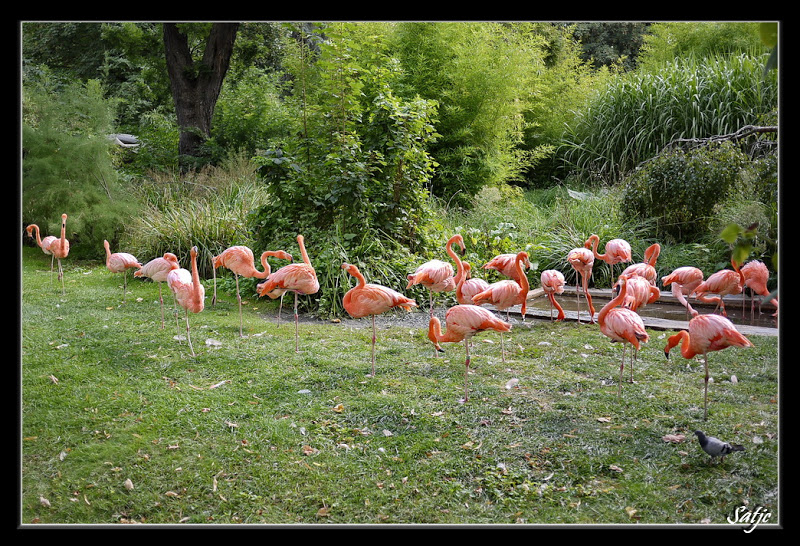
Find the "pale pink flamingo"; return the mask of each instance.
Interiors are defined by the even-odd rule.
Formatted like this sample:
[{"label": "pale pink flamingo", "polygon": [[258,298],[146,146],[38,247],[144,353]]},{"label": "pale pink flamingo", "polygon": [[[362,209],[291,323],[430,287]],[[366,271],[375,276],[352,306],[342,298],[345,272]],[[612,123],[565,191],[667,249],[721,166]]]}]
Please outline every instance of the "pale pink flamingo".
[{"label": "pale pink flamingo", "polygon": [[[629,344],[638,352],[641,343],[645,343],[649,340],[649,336],[645,329],[642,319],[636,312],[620,306],[625,300],[627,293],[627,286],[628,276],[621,275],[618,282],[619,286],[619,293],[602,308],[598,315],[598,322],[600,331],[614,342],[623,342],[618,389],[618,399],[621,394],[622,377],[624,366],[625,343]],[[633,363],[633,354],[631,360],[631,368]]]},{"label": "pale pink flamingo", "polygon": [[[527,298],[529,290],[529,283],[526,275],[523,269],[523,264],[528,258],[527,252],[522,251],[517,254],[515,262],[520,280],[520,282],[509,279],[498,281],[489,285],[487,289],[473,296],[473,304],[477,305],[490,304],[494,306],[499,311],[506,311],[507,317],[509,309],[516,305],[521,305],[521,312],[522,320],[524,321],[527,308]],[[503,360],[505,363],[504,339],[501,331],[501,339]]]},{"label": "pale pink flamingo", "polygon": [[550,317],[553,322],[553,308],[558,310],[556,321],[560,321],[564,320],[565,316],[564,310],[555,298],[555,295],[563,294],[565,286],[565,280],[564,276],[560,271],[553,269],[548,269],[541,272],[541,286],[549,300],[550,304]]},{"label": "pale pink flamingo", "polygon": [[611,270],[611,278],[614,279],[613,266],[618,263],[625,263],[632,261],[632,253],[630,244],[623,239],[618,238],[609,240],[605,245],[603,254],[598,253],[599,236],[593,233],[586,242],[584,246],[591,249],[595,258],[603,261],[608,264]]},{"label": "pale pink flamingo", "polygon": [[192,356],[195,356],[190,335],[190,328],[188,312],[199,313],[203,311],[204,307],[205,288],[200,281],[197,265],[197,247],[193,246],[190,251],[191,267],[191,273],[184,268],[172,269],[167,275],[167,283],[174,295],[177,302],[185,311],[187,338]]},{"label": "pale pink flamingo", "polygon": [[377,284],[367,283],[363,275],[354,264],[343,263],[341,267],[357,280],[357,285],[349,290],[343,297],[343,306],[353,318],[360,318],[371,315],[372,327],[372,372],[369,377],[375,377],[375,351],[376,335],[375,316],[395,307],[399,307],[408,311],[417,306],[415,300],[409,298],[390,288]]},{"label": "pale pink flamingo", "polygon": [[707,394],[709,378],[708,353],[714,351],[722,350],[731,346],[742,347],[749,347],[754,346],[745,336],[741,334],[727,318],[713,314],[695,316],[689,321],[688,330],[683,330],[668,338],[668,342],[665,348],[665,354],[668,358],[671,349],[681,343],[680,353],[685,359],[690,359],[699,354],[703,355],[705,371],[704,382],[704,419],[707,419]]},{"label": "pale pink flamingo", "polygon": [[731,262],[733,269],[725,269],[715,272],[695,288],[695,295],[696,299],[708,303],[716,303],[714,312],[720,309],[723,316],[727,316],[723,298],[728,295],[737,294],[742,293],[745,281],[744,277],[737,263],[732,258]]},{"label": "pale pink flamingo", "polygon": [[260,260],[263,270],[259,271],[255,268],[253,251],[245,245],[230,246],[220,254],[212,258],[212,267],[214,282],[214,295],[212,299],[212,307],[216,301],[216,268],[225,267],[234,273],[240,322],[240,337],[243,337],[242,302],[239,285],[239,277],[266,279],[271,273],[271,268],[267,260],[269,256],[291,261],[293,256],[282,250],[262,252]]},{"label": "pale pink flamingo", "polygon": [[[594,262],[594,255],[590,249],[583,247],[579,247],[572,250],[568,253],[567,260],[572,267],[576,272],[576,292],[578,312],[577,316],[577,320],[580,324],[580,300],[579,285],[582,285],[585,296],[588,304],[590,320],[591,324],[595,322],[594,318],[595,310],[593,306],[591,295],[588,288],[588,280],[591,275]],[[580,276],[580,282],[577,280]]]},{"label": "pale pink flamingo", "polygon": [[104,239],[104,246],[106,253],[106,266],[109,271],[113,273],[123,273],[124,280],[123,291],[123,298],[122,302],[125,303],[127,287],[127,269],[139,269],[143,266],[132,254],[123,252],[111,253],[110,249],[110,245],[108,241]]},{"label": "pale pink flamingo", "polygon": [[660,298],[660,290],[643,277],[637,275],[633,275],[628,277],[626,298],[623,301],[622,306],[636,312],[642,307],[654,302]]},{"label": "pale pink flamingo", "polygon": [[[415,285],[420,284],[429,290],[430,296],[430,316],[433,316],[433,293],[447,292],[454,291],[456,288],[458,279],[454,276],[454,270],[452,264],[436,259],[427,262],[419,266],[413,274],[407,275],[408,283],[405,289],[408,289]],[[462,235],[456,234],[447,241],[445,248],[448,255],[458,264],[461,260],[452,248],[452,245],[459,244],[463,255],[465,248]]]},{"label": "pale pink flamingo", "polygon": [[264,282],[257,285],[257,292],[259,296],[268,295],[271,299],[275,299],[287,292],[294,292],[294,308],[296,343],[296,352],[299,352],[299,327],[298,300],[299,294],[308,295],[318,293],[320,286],[316,273],[312,266],[305,247],[303,235],[298,235],[297,240],[303,261],[299,263],[292,263],[282,267],[268,277]]},{"label": "pale pink flamingo", "polygon": [[692,317],[696,316],[698,312],[692,308],[687,299],[703,281],[703,273],[699,268],[691,266],[683,266],[677,268],[668,275],[661,278],[662,283],[664,287],[671,286],[672,293],[686,309],[688,314]]},{"label": "pale pink flamingo", "polygon": [[[485,269],[490,269],[498,271],[499,273],[520,283],[520,275],[515,263],[517,255],[516,253],[508,253],[506,254],[501,254],[494,257],[482,267]],[[523,265],[525,270],[530,269],[530,264],[529,260],[526,260]]]},{"label": "pale pink flamingo", "polygon": [[[161,283],[167,281],[167,276],[169,272],[180,267],[176,254],[168,252],[161,257],[156,258],[144,264],[141,268],[134,272],[134,277],[140,277],[149,278],[158,284],[159,290],[159,302],[160,300],[162,330],[165,326],[163,300]],[[177,314],[176,316],[176,327],[177,325]]]},{"label": "pale pink flamingo", "polygon": [[428,339],[434,344],[436,351],[442,351],[439,344],[443,342],[457,342],[464,341],[466,354],[464,384],[464,402],[468,401],[468,374],[470,363],[469,341],[474,335],[482,331],[491,330],[506,332],[511,329],[511,325],[496,316],[487,309],[474,305],[465,305],[459,304],[448,309],[445,316],[446,330],[444,335],[441,330],[441,323],[437,317],[431,317],[429,323]]},{"label": "pale pink flamingo", "polygon": [[[762,262],[758,260],[753,260],[742,266],[741,271],[744,277],[744,283],[746,288],[750,288],[751,292],[751,314],[753,313],[754,299],[752,295],[753,292],[761,296],[769,296],[771,291],[767,288],[767,284],[769,277],[769,272],[767,266]],[[778,299],[772,297],[771,302],[777,308],[773,316],[777,316]],[[759,312],[761,312],[762,299],[759,299]],[[743,311],[744,309],[744,297],[743,299]]]},{"label": "pale pink flamingo", "polygon": [[644,255],[644,261],[639,263],[633,264],[625,269],[622,274],[627,276],[636,275],[646,278],[652,285],[656,285],[657,281],[657,273],[655,267],[656,262],[661,250],[660,244],[656,243],[646,248]]},{"label": "pale pink flamingo", "polygon": [[60,238],[57,239],[50,244],[48,248],[54,257],[58,262],[58,278],[62,283],[62,295],[65,293],[64,278],[61,260],[66,258],[69,255],[70,245],[69,241],[66,237],[66,226],[67,214],[62,214],[61,219],[62,219],[61,232]]},{"label": "pale pink flamingo", "polygon": [[[461,304],[473,304],[472,300],[473,296],[485,290],[489,287],[489,283],[483,279],[471,277],[471,266],[468,262],[462,261],[461,263],[464,270],[463,278],[456,288],[456,300]],[[458,278],[458,274],[455,276]]]},{"label": "pale pink flamingo", "polygon": [[40,230],[37,224],[31,224],[26,227],[27,236],[34,238],[33,232],[35,229],[35,241],[45,255],[51,255],[51,268],[50,272],[52,276],[54,261],[54,256],[50,248],[53,243],[59,239],[55,236],[46,236],[43,240],[40,236]]}]

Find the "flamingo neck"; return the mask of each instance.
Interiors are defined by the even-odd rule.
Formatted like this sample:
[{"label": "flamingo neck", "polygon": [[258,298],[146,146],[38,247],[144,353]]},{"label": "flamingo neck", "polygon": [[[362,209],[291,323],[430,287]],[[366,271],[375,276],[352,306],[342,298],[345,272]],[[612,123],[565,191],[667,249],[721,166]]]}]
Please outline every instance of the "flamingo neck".
[{"label": "flamingo neck", "polygon": [[200,282],[198,269],[197,262],[197,251],[193,249],[191,252],[191,272],[193,285],[192,288],[194,296],[199,296],[200,292]]},{"label": "flamingo neck", "polygon": [[107,265],[109,261],[111,256],[110,246],[107,240],[104,240],[104,246],[106,253],[106,263]]},{"label": "flamingo neck", "polygon": [[446,251],[449,256],[456,262],[457,269],[457,273],[455,278],[455,282],[456,286],[465,279],[465,273],[463,265],[461,260],[457,254],[452,248],[452,245],[458,241],[458,236],[456,235],[449,239],[446,245]]},{"label": "flamingo neck", "polygon": [[40,235],[40,231],[38,225],[32,223],[29,227],[29,232],[35,230],[36,233],[35,238],[36,242],[39,247],[42,247],[42,241]]},{"label": "flamingo neck", "polygon": [[648,248],[645,253],[645,260],[650,266],[654,266],[658,257],[660,253],[660,246],[657,242]]},{"label": "flamingo neck", "polygon": [[62,250],[65,249],[66,243],[66,218],[62,218],[61,236],[60,239],[60,246]]},{"label": "flamingo neck", "polygon": [[622,277],[619,284],[620,286],[619,292],[616,297],[609,301],[601,310],[598,314],[598,319],[597,317],[598,324],[602,325],[608,312],[615,307],[623,302],[627,294],[627,277]]},{"label": "flamingo neck", "polygon": [[302,258],[305,264],[311,265],[311,263],[305,248],[304,242],[304,238],[302,235],[298,235],[297,239]]},{"label": "flamingo neck", "polygon": [[680,351],[683,358],[690,359],[696,356],[696,352],[690,347],[690,334],[685,330],[681,330],[676,334],[668,338],[668,342],[664,352],[668,353],[673,348],[679,344],[681,344]]},{"label": "flamingo neck", "polygon": [[525,256],[521,253],[517,255],[516,262],[516,267],[520,277],[520,285],[522,289],[526,295],[529,290],[529,282],[525,273],[522,263],[525,258]]},{"label": "flamingo neck", "polygon": [[357,282],[357,286],[360,288],[364,287],[366,284],[366,282],[365,278],[361,272],[355,267],[354,266],[350,272],[351,275],[356,278]]},{"label": "flamingo neck", "polygon": [[592,234],[585,244],[585,248],[591,248],[593,254],[596,259],[605,260],[607,254],[600,254],[598,251],[599,240],[599,236]]},{"label": "flamingo neck", "polygon": [[261,258],[260,258],[263,270],[262,272],[257,272],[254,278],[266,279],[271,273],[271,267],[267,260],[268,256],[274,255],[270,251],[266,251],[262,253]]}]

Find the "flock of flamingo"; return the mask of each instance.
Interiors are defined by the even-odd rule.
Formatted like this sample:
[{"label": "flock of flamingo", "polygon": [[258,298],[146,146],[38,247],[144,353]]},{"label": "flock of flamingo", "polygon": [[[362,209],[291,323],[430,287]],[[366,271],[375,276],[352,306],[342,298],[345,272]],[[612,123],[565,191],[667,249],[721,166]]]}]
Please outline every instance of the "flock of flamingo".
[{"label": "flock of flamingo", "polygon": [[[530,267],[528,252],[498,255],[483,266],[509,278],[491,283],[472,277],[470,264],[462,260],[454,247],[463,255],[466,249],[461,235],[455,235],[446,242],[445,251],[455,264],[436,259],[424,263],[408,276],[407,290],[418,284],[429,291],[429,320],[428,337],[438,355],[442,343],[464,342],[465,352],[464,402],[468,401],[468,379],[471,338],[480,332],[491,330],[503,333],[511,330],[507,312],[518,304],[524,322],[530,286],[526,272]],[[664,350],[666,357],[677,345],[686,360],[702,354],[705,368],[704,415],[707,419],[709,369],[707,353],[731,347],[749,347],[753,344],[728,320],[723,300],[725,295],[743,293],[746,288],[762,296],[770,294],[767,288],[768,270],[762,262],[754,260],[741,267],[732,260],[733,269],[722,269],[705,279],[701,270],[690,266],[680,267],[661,279],[686,309],[689,317],[688,328],[670,337]],[[660,297],[655,266],[661,247],[655,243],[645,251],[643,262],[632,264],[623,270],[612,287],[615,296],[596,314],[588,287],[595,260],[602,260],[611,267],[632,261],[631,246],[622,239],[609,239],[602,254],[598,253],[599,236],[591,235],[584,245],[570,251],[566,259],[581,280],[576,285],[579,324],[581,288],[588,307],[589,323],[597,323],[601,332],[613,342],[622,342],[622,357],[619,370],[618,397],[621,393],[626,344],[631,346],[630,369],[641,344],[649,341],[649,335],[637,310]],[[256,267],[252,250],[245,246],[232,246],[213,258],[214,290],[212,305],[216,303],[216,268],[223,267],[234,272],[240,321],[239,333],[242,337],[242,304],[238,277],[264,279],[256,288],[257,295],[276,299],[288,292],[294,293],[295,350],[299,352],[298,296],[318,293],[320,285],[306,250],[303,235],[296,237],[303,262],[293,262],[291,254],[282,250],[262,252],[260,272]],[[123,273],[123,304],[127,290],[127,270],[134,269],[134,277],[148,278],[159,284],[162,329],[164,325],[164,306],[160,283],[166,282],[177,304],[185,310],[187,339],[191,354],[195,356],[190,337],[189,313],[200,313],[205,307],[205,289],[199,278],[196,245],[190,251],[191,271],[180,267],[177,256],[169,252],[144,264],[127,252],[111,252],[108,241],[104,241],[107,269],[113,273]],[[372,377],[375,373],[376,316],[394,308],[411,311],[418,303],[391,288],[368,282],[354,264],[344,263],[340,267],[356,279],[356,285],[343,296],[343,307],[354,318],[372,317]],[[29,224],[25,229],[46,255],[51,255],[51,276],[54,260],[58,260],[58,277],[65,292],[61,261],[69,254],[69,242],[66,238],[66,214],[62,214],[61,237],[49,236],[42,239],[37,224]],[[565,280],[561,271],[551,269],[541,272],[541,288],[551,304],[551,320],[563,321],[566,314],[554,296],[564,294]],[[458,303],[446,310],[444,333],[439,318],[434,316],[434,293],[454,292]],[[686,299],[693,295],[698,300],[717,304],[712,313],[701,315]],[[268,257],[291,262],[272,273]],[[489,303],[498,311],[507,311],[505,320],[484,306]]]}]

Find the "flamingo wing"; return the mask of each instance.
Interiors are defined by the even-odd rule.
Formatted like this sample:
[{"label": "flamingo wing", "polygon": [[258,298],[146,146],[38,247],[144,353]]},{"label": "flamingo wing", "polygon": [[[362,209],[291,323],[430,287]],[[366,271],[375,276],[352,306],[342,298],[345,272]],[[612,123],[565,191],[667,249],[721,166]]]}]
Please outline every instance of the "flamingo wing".
[{"label": "flamingo wing", "polygon": [[360,318],[366,316],[380,314],[394,307],[400,307],[408,311],[417,305],[415,300],[406,297],[391,288],[376,284],[368,283],[362,286],[350,289],[343,298],[343,306],[353,318]]},{"label": "flamingo wing", "polygon": [[601,332],[613,341],[630,343],[638,350],[641,343],[649,341],[649,336],[645,329],[643,322],[640,316],[632,310],[624,308],[613,308],[605,315],[605,320],[600,326]]}]

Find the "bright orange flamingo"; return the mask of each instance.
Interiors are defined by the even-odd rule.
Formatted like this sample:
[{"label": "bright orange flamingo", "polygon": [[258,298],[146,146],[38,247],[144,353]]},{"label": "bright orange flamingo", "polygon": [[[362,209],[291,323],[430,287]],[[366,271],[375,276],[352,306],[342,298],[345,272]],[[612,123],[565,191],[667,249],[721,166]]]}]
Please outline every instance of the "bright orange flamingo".
[{"label": "bright orange flamingo", "polygon": [[[588,303],[589,313],[591,323],[595,322],[594,318],[595,310],[593,306],[591,295],[588,289],[588,280],[591,275],[594,262],[594,255],[590,249],[583,247],[579,247],[572,250],[568,253],[567,260],[572,267],[576,272],[576,291],[578,312],[577,316],[577,320],[580,324],[580,302],[579,283],[583,288],[584,294]],[[580,283],[578,281],[578,275],[580,278]]]},{"label": "bright orange flamingo", "polygon": [[[621,275],[618,282],[620,288],[619,293],[602,308],[598,315],[598,322],[600,331],[614,342],[623,342],[618,389],[618,399],[621,394],[622,377],[624,366],[625,343],[629,344],[638,352],[641,343],[645,343],[650,339],[646,331],[641,317],[635,312],[623,307],[617,307],[625,301],[627,293],[628,275]],[[633,363],[633,354],[631,360],[631,368]]]},{"label": "bright orange flamingo", "polygon": [[658,300],[660,296],[660,290],[643,277],[636,275],[628,277],[626,298],[623,301],[622,306],[638,313],[639,308],[643,307]]},{"label": "bright orange flamingo", "polygon": [[[430,296],[430,316],[433,316],[433,293],[447,292],[454,291],[457,285],[453,267],[448,263],[435,259],[427,262],[419,266],[413,274],[407,275],[408,283],[405,289],[408,289],[415,285],[420,284],[429,290]],[[447,241],[445,248],[448,255],[458,264],[460,259],[451,246],[457,243],[460,247],[463,255],[465,248],[462,235],[456,234]]]},{"label": "bright orange flamingo", "polygon": [[732,258],[731,262],[733,269],[724,269],[714,273],[696,287],[695,292],[696,299],[708,303],[716,303],[713,313],[720,309],[723,316],[727,316],[723,298],[728,295],[742,293],[745,282],[744,276],[740,270],[738,265]]},{"label": "bright orange flamingo", "polygon": [[683,266],[676,269],[668,275],[661,278],[662,283],[664,287],[671,286],[672,293],[687,310],[687,313],[693,317],[699,313],[692,308],[686,298],[692,295],[697,287],[703,282],[703,273],[699,268],[691,266]]},{"label": "bright orange flamingo", "polygon": [[34,238],[33,232],[35,229],[35,240],[37,244],[41,249],[45,255],[51,255],[51,279],[52,275],[54,262],[54,256],[50,248],[53,243],[59,239],[55,236],[46,236],[43,240],[40,236],[40,230],[38,224],[30,224],[26,227],[26,231],[29,237]]},{"label": "bright orange flamingo", "polygon": [[549,300],[551,313],[550,317],[553,322],[553,308],[558,310],[556,321],[560,321],[564,320],[565,316],[564,310],[555,298],[555,295],[563,294],[565,285],[565,279],[563,275],[560,271],[553,269],[549,269],[541,272],[541,286]]},{"label": "bright orange flamingo", "polygon": [[259,271],[255,268],[253,251],[248,246],[239,245],[229,247],[219,255],[212,258],[214,285],[214,295],[212,299],[212,307],[216,301],[216,268],[225,267],[234,273],[240,321],[240,337],[243,337],[242,303],[239,285],[239,277],[266,279],[272,273],[267,257],[277,257],[281,259],[292,261],[292,255],[282,250],[263,252],[260,258],[263,270]]},{"label": "bright orange flamingo", "polygon": [[[456,300],[461,304],[473,304],[472,300],[473,296],[485,290],[489,287],[489,283],[483,279],[471,277],[471,266],[468,262],[460,261],[464,270],[461,281],[457,284],[456,291]],[[460,277],[457,273],[456,278]]]},{"label": "bright orange flamingo", "polygon": [[441,328],[441,323],[437,317],[431,317],[429,323],[428,339],[434,344],[436,351],[442,351],[439,344],[443,342],[457,342],[464,341],[466,354],[464,384],[464,395],[463,402],[468,401],[468,374],[470,363],[469,343],[471,338],[479,332],[487,330],[493,330],[505,333],[511,329],[511,325],[497,317],[487,309],[474,305],[465,305],[459,304],[448,309],[445,316],[446,330],[443,335]]},{"label": "bright orange flamingo", "polygon": [[665,356],[669,357],[670,350],[680,343],[681,354],[685,359],[690,359],[699,354],[703,355],[705,371],[704,382],[704,419],[707,419],[707,395],[709,378],[708,353],[714,351],[722,350],[732,346],[741,347],[749,347],[754,346],[745,336],[741,334],[727,318],[712,314],[694,316],[689,322],[688,330],[683,330],[668,338],[668,342],[665,348]]},{"label": "bright orange flamingo", "polygon": [[191,267],[191,273],[184,268],[172,269],[167,275],[167,284],[175,296],[177,303],[185,309],[187,338],[192,356],[196,356],[192,344],[190,335],[189,312],[196,313],[202,312],[204,308],[205,289],[200,280],[197,265],[197,247],[193,246],[190,251]]},{"label": "bright orange flamingo", "polygon": [[[156,258],[144,264],[141,268],[134,272],[134,277],[138,277],[149,278],[158,284],[159,290],[159,302],[160,300],[162,330],[165,326],[163,300],[161,283],[166,281],[169,272],[180,267],[176,254],[168,252],[161,257]],[[177,314],[176,316],[176,327],[177,325]]]},{"label": "bright orange flamingo", "polygon": [[296,338],[296,352],[299,352],[299,327],[298,300],[299,294],[308,295],[317,293],[320,287],[316,272],[312,266],[305,247],[303,235],[298,235],[297,240],[303,261],[299,263],[292,263],[282,267],[268,277],[265,282],[258,284],[256,289],[259,296],[268,295],[271,299],[275,299],[287,292],[294,292],[294,310]]},{"label": "bright orange flamingo", "polygon": [[[767,287],[767,283],[769,276],[769,272],[767,266],[762,262],[757,260],[753,260],[742,266],[741,271],[744,277],[745,287],[751,289],[751,314],[753,313],[754,301],[752,294],[753,292],[761,296],[769,296],[770,292]],[[778,300],[772,297],[771,303],[776,306],[776,310],[773,316],[777,316],[777,310]],[[761,306],[762,302],[760,299],[759,304],[759,312],[761,312]],[[744,297],[743,299],[743,311],[744,309]]]},{"label": "bright orange flamingo", "polygon": [[[479,306],[485,304],[493,304],[498,311],[506,310],[507,316],[510,308],[516,305],[521,305],[521,310],[522,320],[524,321],[527,308],[527,298],[529,290],[529,283],[526,275],[523,269],[523,264],[528,258],[527,252],[522,251],[517,254],[515,261],[520,282],[509,279],[502,280],[491,284],[487,289],[473,296],[473,303]],[[505,363],[504,339],[501,331],[501,339],[503,360]]]},{"label": "bright orange flamingo", "polygon": [[110,245],[108,241],[104,239],[104,246],[106,253],[106,266],[109,271],[113,273],[123,273],[124,280],[123,291],[123,298],[122,302],[125,303],[127,287],[127,269],[139,269],[143,266],[132,254],[123,252],[111,253],[110,249]]},{"label": "bright orange flamingo", "polygon": [[[499,273],[520,283],[520,275],[515,263],[517,255],[516,253],[509,253],[507,254],[501,254],[494,257],[482,267],[485,269],[490,269],[498,271]],[[527,259],[523,265],[526,270],[530,268],[530,263]]]},{"label": "bright orange flamingo", "polygon": [[622,274],[630,276],[633,275],[637,275],[646,278],[651,284],[656,285],[657,279],[657,273],[655,267],[656,261],[660,254],[661,247],[657,242],[646,249],[644,255],[644,262],[634,264],[626,268]]},{"label": "bright orange flamingo", "polygon": [[611,278],[614,279],[613,270],[613,266],[618,263],[624,263],[632,261],[631,245],[626,241],[618,238],[609,240],[605,245],[603,254],[598,253],[599,236],[593,233],[583,245],[587,248],[591,248],[595,258],[603,261],[609,265],[611,270]]},{"label": "bright orange flamingo", "polygon": [[371,315],[372,325],[372,372],[369,377],[375,377],[375,351],[376,335],[375,316],[395,307],[399,307],[408,311],[417,306],[415,300],[406,297],[393,289],[377,284],[366,283],[364,276],[354,264],[343,263],[341,267],[357,280],[357,285],[349,290],[343,297],[343,306],[353,318],[360,318]]}]

